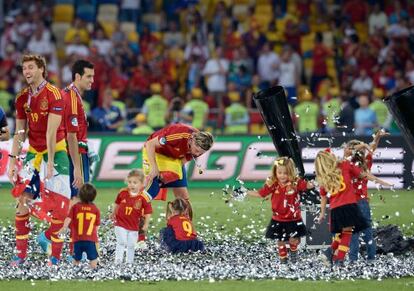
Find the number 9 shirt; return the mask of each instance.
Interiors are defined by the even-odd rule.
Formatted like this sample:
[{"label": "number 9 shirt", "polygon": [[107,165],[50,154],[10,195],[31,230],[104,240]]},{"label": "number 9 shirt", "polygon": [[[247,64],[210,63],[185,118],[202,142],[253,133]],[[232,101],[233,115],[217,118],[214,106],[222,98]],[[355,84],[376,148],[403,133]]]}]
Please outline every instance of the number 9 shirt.
[{"label": "number 9 shirt", "polygon": [[191,221],[187,216],[181,215],[175,215],[168,219],[167,226],[172,228],[173,229],[175,234],[175,238],[178,240],[193,240],[197,238],[197,235],[195,230]]}]

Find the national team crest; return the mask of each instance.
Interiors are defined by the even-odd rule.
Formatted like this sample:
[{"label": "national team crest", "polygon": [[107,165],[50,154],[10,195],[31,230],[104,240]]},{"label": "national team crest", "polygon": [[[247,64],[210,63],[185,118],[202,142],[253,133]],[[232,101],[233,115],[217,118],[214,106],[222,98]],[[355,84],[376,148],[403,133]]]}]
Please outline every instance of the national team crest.
[{"label": "national team crest", "polygon": [[46,99],[41,99],[40,102],[40,110],[44,111],[48,109],[48,100]]}]

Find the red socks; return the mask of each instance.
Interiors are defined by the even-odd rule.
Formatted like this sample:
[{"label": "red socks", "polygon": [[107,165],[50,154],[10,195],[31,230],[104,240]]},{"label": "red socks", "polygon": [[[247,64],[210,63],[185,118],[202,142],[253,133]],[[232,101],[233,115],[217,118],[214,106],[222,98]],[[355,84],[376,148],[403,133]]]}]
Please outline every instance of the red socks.
[{"label": "red socks", "polygon": [[287,253],[287,249],[285,244],[281,245],[278,245],[279,257],[281,260],[285,260],[286,259],[288,254]]},{"label": "red socks", "polygon": [[345,258],[346,253],[349,251],[349,246],[351,241],[352,235],[352,231],[342,231],[340,241],[336,251],[334,253],[333,261],[343,261]]},{"label": "red socks", "polygon": [[57,234],[59,230],[63,227],[63,221],[54,219],[53,218],[49,228],[45,231],[45,236],[50,240],[51,240],[52,251],[51,256],[56,257],[54,258],[60,259],[61,254],[63,246],[63,239],[59,238],[58,234]]},{"label": "red socks", "polygon": [[293,253],[296,253],[298,249],[298,245],[300,244],[297,243],[289,243],[290,247],[290,251]]},{"label": "red socks", "polygon": [[22,259],[25,259],[27,255],[28,243],[28,238],[30,230],[29,224],[29,220],[30,214],[28,213],[24,215],[16,215],[15,218],[15,226],[16,244],[17,256]]}]

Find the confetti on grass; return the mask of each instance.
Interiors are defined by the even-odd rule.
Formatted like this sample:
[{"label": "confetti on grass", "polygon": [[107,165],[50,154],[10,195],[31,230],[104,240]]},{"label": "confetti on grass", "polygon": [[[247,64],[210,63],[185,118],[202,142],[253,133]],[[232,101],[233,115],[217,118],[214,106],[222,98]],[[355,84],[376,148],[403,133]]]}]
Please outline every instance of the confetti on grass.
[{"label": "confetti on grass", "polygon": [[[253,221],[249,226],[230,235],[221,232],[216,222],[208,221],[208,225],[203,221],[200,233],[208,250],[204,253],[171,255],[164,252],[160,247],[156,237],[152,237],[148,242],[148,249],[136,250],[136,262],[131,265],[116,266],[114,262],[115,238],[109,221],[103,219],[101,241],[100,266],[95,270],[91,270],[86,263],[76,267],[69,263],[64,261],[58,266],[48,267],[45,255],[41,254],[33,235],[31,236],[28,260],[20,267],[9,267],[8,263],[13,253],[14,243],[14,228],[10,226],[0,229],[0,236],[2,240],[0,246],[0,280],[28,280],[35,285],[37,280],[89,280],[102,281],[107,280],[142,281],[183,280],[187,281],[204,280],[213,283],[223,280],[248,280],[284,278],[294,280],[340,280],[397,278],[405,276],[414,276],[414,253],[410,252],[400,256],[386,255],[380,255],[374,265],[369,265],[364,261],[339,269],[325,267],[319,259],[317,251],[300,249],[298,263],[279,264],[275,243],[261,238],[264,230],[257,227],[258,220]],[[250,226],[252,231],[249,235],[247,230]],[[38,229],[34,229],[33,233],[38,233]]]}]

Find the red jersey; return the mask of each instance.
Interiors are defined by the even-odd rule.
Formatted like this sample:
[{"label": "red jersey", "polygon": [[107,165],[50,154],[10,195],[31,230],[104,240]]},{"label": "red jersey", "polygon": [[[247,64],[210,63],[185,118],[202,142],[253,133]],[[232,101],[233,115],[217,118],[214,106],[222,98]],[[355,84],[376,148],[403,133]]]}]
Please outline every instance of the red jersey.
[{"label": "red jersey", "polygon": [[258,191],[261,197],[265,197],[272,194],[271,198],[272,208],[273,214],[272,219],[279,221],[297,221],[302,219],[301,214],[300,205],[300,201],[299,192],[307,190],[307,181],[303,179],[299,179],[296,184],[290,183],[283,185],[276,183],[270,186],[266,184]]},{"label": "red jersey", "polygon": [[[138,195],[134,196],[130,195],[129,191],[125,188],[120,191],[115,201],[118,206],[118,209],[115,215],[115,225],[132,231],[138,231],[140,219],[143,215],[152,213],[152,208],[151,203],[148,203],[142,195]],[[142,203],[141,207],[137,209],[136,205],[140,200]]]},{"label": "red jersey", "polygon": [[79,202],[72,207],[70,211],[68,216],[71,220],[71,224],[72,236],[73,242],[80,241],[89,241],[98,242],[97,228],[100,224],[100,212],[96,205],[92,203],[85,203]]},{"label": "red jersey", "polygon": [[[361,200],[362,199],[367,199],[368,197],[368,190],[367,186],[368,180],[365,176],[365,178],[359,179],[356,180],[353,185],[354,185],[355,192],[357,196],[357,201]],[[372,154],[368,153],[366,156],[366,160],[367,166],[369,170],[372,168],[373,160]]]},{"label": "red jersey", "polygon": [[[329,198],[330,202],[330,208],[333,209],[344,205],[353,204],[357,202],[357,198],[355,194],[355,191],[352,180],[358,178],[362,170],[358,167],[352,164],[349,161],[345,160],[339,164],[339,168],[340,168],[342,172],[341,179],[341,186],[340,190],[336,193],[331,193]],[[326,196],[327,194],[326,190],[322,186],[320,189],[320,196]]]},{"label": "red jersey", "polygon": [[188,161],[192,159],[192,157],[188,143],[192,133],[198,130],[188,125],[178,123],[168,126],[153,133],[147,140],[150,140],[157,136],[159,142],[161,146],[154,151],[165,156],[177,159],[182,159],[184,158]]},{"label": "red jersey", "polygon": [[[64,112],[64,102],[58,89],[46,81],[39,86],[37,93],[31,93],[30,86],[23,90],[17,95],[15,103],[16,111],[16,118],[27,120],[28,124],[28,133],[29,143],[36,151],[41,152],[47,149],[46,140],[46,134],[48,122],[48,114],[51,113],[58,115],[63,116]],[[63,123],[62,121],[57,131],[56,142],[57,143],[65,139],[65,132]]]},{"label": "red jersey", "polygon": [[167,226],[169,226],[173,228],[175,234],[175,238],[178,240],[193,240],[197,238],[197,235],[195,230],[191,221],[187,216],[183,215],[177,215],[173,216],[168,219]]},{"label": "red jersey", "polygon": [[66,132],[76,132],[77,138],[79,145],[79,153],[87,153],[87,127],[88,127],[86,114],[84,108],[82,99],[78,90],[73,84],[72,84],[67,87],[61,91],[61,95],[65,102],[65,115],[64,119]]}]

